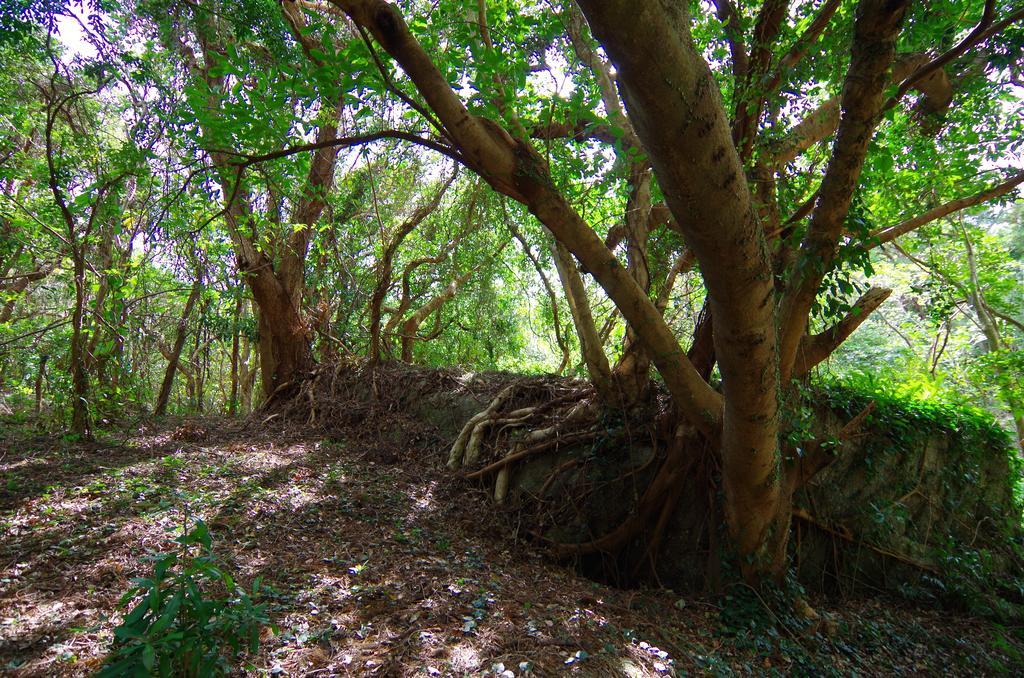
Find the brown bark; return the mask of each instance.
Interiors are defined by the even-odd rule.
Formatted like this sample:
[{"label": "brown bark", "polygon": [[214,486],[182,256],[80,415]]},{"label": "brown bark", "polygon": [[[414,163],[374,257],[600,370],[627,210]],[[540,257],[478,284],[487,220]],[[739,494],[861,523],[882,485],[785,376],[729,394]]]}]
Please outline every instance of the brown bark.
[{"label": "brown bark", "polygon": [[46,267],[40,267],[29,273],[9,276],[4,284],[0,285],[0,292],[5,292],[11,294],[11,298],[0,309],[0,323],[5,323],[9,321],[13,314],[18,295],[26,291],[31,283],[45,278],[52,270]]},{"label": "brown bark", "polygon": [[679,255],[667,274],[656,301],[656,305],[660,312],[664,314],[668,306],[675,283],[679,275],[689,272],[692,268],[695,262],[692,251],[688,250]]},{"label": "brown bark", "polygon": [[783,81],[788,71],[800,62],[823,32],[842,3],[842,0],[826,0],[813,21],[787,52],[780,60],[776,68],[763,85],[765,97],[772,96]]},{"label": "brown bark", "polygon": [[45,354],[41,354],[39,360],[39,365],[34,387],[35,399],[35,403],[34,410],[37,417],[41,414],[42,406],[42,388],[45,377],[46,366],[49,356]]},{"label": "brown bark", "polygon": [[801,244],[802,274],[794,277],[783,297],[780,312],[780,352],[783,383],[788,382],[806,326],[809,313],[821,282],[833,261],[872,136],[880,118],[884,92],[895,57],[895,46],[907,5],[907,1],[863,0],[859,6],[855,23],[853,47],[842,96],[842,116],[833,150],[808,230]]},{"label": "brown bark", "polygon": [[230,163],[230,157],[212,150],[210,155],[220,172],[219,179],[225,202],[224,217],[235,248],[237,264],[243,279],[250,288],[257,308],[262,391],[267,398],[279,389],[293,382],[297,375],[306,370],[312,361],[306,326],[299,307],[303,290],[302,275],[305,252],[308,242],[305,229],[301,229],[282,258],[282,265],[288,260],[284,274],[279,276],[269,255],[257,248],[249,234],[253,217],[249,193],[239,172]]},{"label": "brown bark", "polygon": [[[86,244],[94,226],[101,205],[108,190],[123,177],[119,176],[104,181],[93,193],[91,206],[87,217],[81,225],[71,211],[63,188],[59,185],[53,141],[53,133],[56,122],[63,110],[79,97],[95,92],[80,91],[64,97],[57,103],[47,101],[45,135],[45,151],[48,174],[48,185],[61,217],[65,231],[63,236],[59,236],[73,262],[74,305],[72,313],[72,334],[69,355],[69,367],[72,378],[72,432],[87,439],[92,437],[89,409],[89,379],[85,363],[87,356],[84,317],[86,310]],[[55,70],[50,84],[53,91],[58,74]]]},{"label": "brown bark", "polygon": [[228,402],[228,412],[229,416],[235,416],[238,408],[239,384],[240,332],[241,334],[240,323],[244,306],[244,297],[239,289],[233,316],[232,333],[232,346],[230,362],[231,368],[231,377],[230,396]]},{"label": "brown bark", "polygon": [[202,290],[202,276],[201,271],[197,269],[192,288],[185,304],[177,325],[175,340],[169,355],[166,369],[154,410],[154,416],[160,416],[165,414],[172,388],[174,378],[187,335],[187,326],[189,318]]},{"label": "brown bark", "polygon": [[[610,249],[614,249],[618,241],[626,240],[627,271],[645,293],[649,293],[650,279],[647,246],[651,223],[652,203],[651,192],[652,176],[646,158],[635,157],[642,147],[638,137],[622,106],[610,66],[590,45],[585,36],[585,19],[576,4],[567,3],[567,32],[577,56],[594,74],[609,121],[619,132],[622,139],[614,144],[615,154],[620,165],[628,169],[629,198],[621,227],[612,229],[605,243]],[[599,372],[595,386],[604,401],[628,408],[642,397],[649,385],[650,361],[636,332],[627,325],[620,359],[608,375]],[[583,328],[589,344],[597,338],[596,327]],[[593,376],[593,366],[589,360],[585,360]],[[604,357],[603,350],[601,356],[593,355],[596,360]]]},{"label": "brown bark", "polygon": [[[554,187],[546,163],[533,148],[492,121],[471,114],[413,36],[395,6],[380,0],[331,0],[394,56],[428,105],[442,134],[456,147],[460,158],[499,191],[525,204],[607,292],[660,371],[680,412],[721,452],[728,529],[749,573],[777,572],[784,559],[793,479],[781,471],[778,443],[778,401],[806,329],[810,305],[834,254],[879,113],[906,2],[902,0],[861,0],[858,7],[851,61],[842,98],[829,103],[810,133],[797,140],[805,148],[839,130],[801,254],[810,260],[809,274],[793,278],[778,309],[773,266],[758,210],[763,208],[774,233],[779,218],[770,214],[774,190],[753,200],[715,80],[690,38],[686,3],[639,3],[627,0],[580,0],[593,32],[615,65],[616,79],[637,138],[647,152],[671,214],[705,277],[711,343],[722,374],[723,397],[717,395],[679,345],[658,306]],[[716,3],[730,39],[737,83],[744,83],[749,65],[736,6],[726,0]],[[771,62],[767,47],[777,24],[779,3],[772,5],[761,30],[760,63]],[[805,52],[828,19],[813,24],[814,34],[796,50]],[[835,11],[834,3],[826,3],[823,16]],[[750,115],[750,128],[755,130],[758,115]],[[780,381],[780,354],[786,377]]]},{"label": "brown bark", "polygon": [[259,373],[259,368],[250,361],[258,361],[257,357],[253,356],[248,338],[243,335],[240,339],[239,370],[239,412],[245,414],[252,411],[253,403],[253,392],[256,378]]},{"label": "brown bark", "polygon": [[[631,2],[600,2],[589,0],[580,2],[594,32],[616,66],[620,88],[637,134],[648,152],[668,205],[700,263],[707,287],[718,361],[722,374],[725,405],[721,439],[727,523],[740,554],[753,556],[761,548],[771,527],[778,502],[777,385],[772,278],[767,248],[746,183],[744,170],[732,140],[730,127],[710,69],[693,47],[685,5],[637,5]],[[634,49],[636,45],[663,45],[658,51]]]},{"label": "brown bark", "polygon": [[[651,192],[652,175],[645,161],[632,164],[629,180],[631,190],[626,206],[625,222],[627,269],[640,288],[646,293],[650,293],[651,272],[648,257],[649,224],[652,209]],[[650,380],[650,360],[637,333],[627,324],[621,356],[613,370],[612,376],[618,392],[620,407],[629,408],[646,394]]]},{"label": "brown bark", "polygon": [[786,12],[790,0],[764,0],[759,11],[754,30],[748,70],[741,82],[738,78],[736,82],[737,91],[732,132],[734,143],[739,150],[742,159],[748,160],[752,152],[759,122],[767,95],[761,80],[767,77],[772,55],[772,44],[777,36]]},{"label": "brown bark", "polygon": [[[436,210],[445,194],[457,176],[456,170],[446,180],[428,202],[420,206],[404,221],[387,241],[377,266],[377,281],[370,300],[369,309],[370,341],[368,354],[371,364],[379,364],[382,354],[382,309],[384,300],[393,283],[392,276],[394,268],[394,260],[400,246],[406,237],[425,219]],[[467,222],[472,220],[476,202],[475,192],[467,212]]]},{"label": "brown bark", "polygon": [[72,318],[72,333],[69,358],[72,381],[72,432],[86,438],[91,438],[91,425],[89,411],[89,381],[85,366],[85,337],[83,333],[83,319],[85,311],[85,265],[84,256],[77,245],[72,252],[75,295],[75,302]]},{"label": "brown bark", "polygon": [[[760,161],[774,170],[779,170],[808,149],[827,138],[837,130],[841,120],[843,95],[829,98],[817,108],[807,115],[785,135],[781,141],[765,149]],[[915,82],[913,88],[921,92],[922,99],[919,105],[921,110],[934,113],[944,112],[951,102],[951,86],[945,72],[940,70],[927,78]],[[892,78],[899,82],[907,78],[922,61],[928,61],[924,54],[904,54],[895,60],[892,70]]]},{"label": "brown bark", "polygon": [[802,340],[793,369],[793,376],[800,379],[813,368],[828,358],[892,293],[891,288],[871,287],[854,303],[850,310],[841,321],[822,332],[811,336],[807,336]]},{"label": "brown bark", "polygon": [[748,57],[743,33],[742,20],[732,0],[713,0],[716,10],[716,15],[723,25],[724,32],[728,41],[732,59],[732,68],[734,80],[738,83],[745,79],[748,69]]},{"label": "brown bark", "polygon": [[1024,9],[1015,12],[996,24],[992,25],[995,15],[995,0],[985,0],[983,15],[976,27],[955,46],[934,59],[924,60],[914,65],[914,70],[908,75],[897,79],[902,80],[898,89],[885,104],[885,110],[896,104],[902,96],[921,83],[932,81],[935,75],[941,72],[944,66],[961,56],[970,49],[1003,29],[1010,24],[1024,16]]},{"label": "brown bark", "polygon": [[717,435],[721,414],[721,398],[693,369],[661,314],[593,231],[554,189],[544,160],[530,147],[516,140],[491,121],[469,114],[462,102],[409,31],[399,12],[383,0],[334,0],[354,21],[366,27],[389,53],[396,58],[444,127],[445,133],[458,148],[463,162],[482,176],[497,190],[524,203],[572,252],[603,287],[641,337],[680,409],[707,435]]},{"label": "brown bark", "polygon": [[603,342],[599,336],[583,279],[576,264],[565,245],[553,239],[550,245],[552,256],[580,344],[581,355],[590,379],[602,401],[609,404],[616,402],[609,362],[603,348]]},{"label": "brown bark", "polygon": [[917,216],[876,232],[869,238],[868,247],[872,248],[887,243],[924,225],[964,209],[989,201],[1006,194],[1024,182],[1024,172],[1019,172],[999,184],[976,194],[951,201],[927,211]]},{"label": "brown bark", "polygon": [[[333,0],[355,21],[366,28],[404,68],[466,163],[497,190],[524,203],[608,293],[661,372],[679,410],[708,438],[720,444],[726,499],[726,517],[737,551],[750,561],[747,572],[777,571],[788,531],[788,494],[783,490],[777,442],[778,380],[773,272],[765,238],[715,82],[708,67],[692,45],[685,5],[586,0],[581,4],[595,34],[615,64],[618,83],[636,135],[646,150],[673,217],[701,266],[707,288],[715,356],[722,371],[724,403],[686,357],[654,301],[553,187],[544,160],[531,148],[488,120],[470,114],[411,34],[395,7],[379,0]],[[880,103],[871,88],[881,91],[904,4],[865,0],[860,11],[848,99],[834,159],[816,214],[815,236],[830,235],[845,213]],[[866,95],[867,105],[854,105],[854,93]],[[660,45],[657,54],[636,45]],[[797,340],[802,335],[807,315],[803,314]]]},{"label": "brown bark", "polygon": [[[387,337],[393,336],[402,320],[411,308],[415,300],[412,290],[412,274],[419,268],[428,264],[440,264],[447,258],[443,253],[435,256],[417,258],[406,263],[401,278],[401,298],[397,308],[383,308],[382,311],[390,314],[390,318],[381,333]],[[389,344],[384,342],[384,347],[389,349]]]},{"label": "brown bark", "polygon": [[440,313],[441,307],[455,296],[460,286],[466,283],[475,271],[470,270],[454,279],[441,291],[407,318],[401,325],[401,358],[403,362],[412,363],[414,343],[419,339],[418,334],[420,326],[432,313]]},{"label": "brown bark", "polygon": [[688,355],[695,367],[704,379],[709,379],[716,362],[712,315],[706,299],[697,317],[697,321],[694,328],[694,335]]},{"label": "brown bark", "polygon": [[[292,207],[291,222],[298,225],[284,241],[272,244],[280,256],[276,265],[273,257],[255,246],[252,232],[252,204],[243,173],[244,167],[235,163],[235,157],[214,148],[207,149],[219,173],[219,179],[225,203],[224,214],[233,243],[240,272],[252,291],[258,311],[260,362],[264,395],[269,396],[290,384],[313,363],[308,330],[301,311],[304,282],[305,261],[315,224],[326,206],[326,198],[333,186],[333,178],[339,146],[331,144],[337,139],[339,102],[320,100],[325,109],[320,117],[310,167],[302,193]],[[226,95],[226,82],[223,76],[213,74],[210,68],[222,50],[223,28],[217,23],[220,19],[202,9],[194,11],[196,33],[205,63],[201,65],[189,46],[183,42],[177,45],[193,77],[205,82],[210,92],[208,101],[211,111],[219,108],[220,98]],[[209,130],[203,130],[204,137],[211,137]]]}]

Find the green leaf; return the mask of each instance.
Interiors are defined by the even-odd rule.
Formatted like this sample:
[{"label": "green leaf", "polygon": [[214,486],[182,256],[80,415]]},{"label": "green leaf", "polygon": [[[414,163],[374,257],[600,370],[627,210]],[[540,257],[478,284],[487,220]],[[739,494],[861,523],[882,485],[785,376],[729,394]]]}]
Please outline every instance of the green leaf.
[{"label": "green leaf", "polygon": [[175,619],[180,608],[183,598],[183,591],[178,591],[171,599],[165,607],[160,617],[149,629],[149,634],[152,638],[160,635]]}]

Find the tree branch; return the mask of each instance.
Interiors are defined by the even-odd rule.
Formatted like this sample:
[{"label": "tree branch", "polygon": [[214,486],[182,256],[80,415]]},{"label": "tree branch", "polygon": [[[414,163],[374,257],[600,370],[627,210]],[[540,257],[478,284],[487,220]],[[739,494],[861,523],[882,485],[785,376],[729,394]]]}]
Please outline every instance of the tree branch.
[{"label": "tree branch", "polygon": [[953,213],[988,201],[1006,194],[1024,182],[1024,170],[1012,176],[1004,182],[975,194],[948,202],[917,216],[890,227],[878,231],[871,236],[867,244],[869,249],[885,244],[922,226]]},{"label": "tree branch", "polygon": [[[918,68],[902,81],[897,90],[886,102],[882,111],[892,108],[910,89],[936,71],[960,56],[973,46],[990,36],[987,29],[993,21],[995,10],[995,0],[986,0],[983,15],[977,26],[959,43],[938,57]],[[1000,22],[999,30],[1013,22],[1015,14],[1018,19],[1024,15],[1024,9]]]},{"label": "tree branch", "polygon": [[793,370],[794,377],[799,378],[806,374],[814,367],[828,358],[892,293],[891,289],[879,287],[871,287],[856,301],[842,320],[821,333],[805,337],[801,344]]},{"label": "tree branch", "polygon": [[749,67],[749,61],[743,36],[742,21],[732,0],[713,0],[716,10],[716,15],[721,22],[729,45],[733,64],[733,75],[737,83],[742,82],[746,77]]},{"label": "tree branch", "polygon": [[842,117],[830,160],[819,191],[819,197],[799,254],[803,261],[802,275],[794,276],[783,296],[780,312],[780,341],[781,371],[784,382],[788,381],[807,322],[807,318],[822,279],[831,266],[849,209],[858,184],[868,147],[880,118],[884,89],[889,79],[889,71],[895,59],[896,40],[909,2],[905,0],[861,0],[855,25],[851,60],[845,80],[842,101]]},{"label": "tree branch", "polygon": [[399,9],[383,0],[331,0],[355,21],[367,28],[381,46],[397,60],[458,148],[461,161],[481,176],[496,190],[523,203],[560,240],[568,244],[573,253],[598,281],[633,326],[640,332],[677,403],[688,419],[709,435],[717,435],[722,411],[722,397],[699,376],[686,359],[672,331],[642,290],[607,249],[594,231],[555,189],[546,163],[531,146],[515,139],[501,126],[486,118],[471,114],[463,101],[434,64],[430,56],[411,33]]},{"label": "tree branch", "polygon": [[843,0],[826,0],[815,19],[782,58],[776,68],[766,80],[763,85],[764,94],[766,98],[775,93],[787,72],[799,63],[827,26],[841,4]]}]

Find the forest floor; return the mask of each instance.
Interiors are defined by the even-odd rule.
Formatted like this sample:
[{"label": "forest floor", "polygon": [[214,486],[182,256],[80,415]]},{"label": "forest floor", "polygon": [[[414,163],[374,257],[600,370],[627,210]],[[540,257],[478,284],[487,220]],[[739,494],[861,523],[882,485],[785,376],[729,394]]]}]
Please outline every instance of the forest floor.
[{"label": "forest floor", "polygon": [[85,675],[96,671],[111,647],[112,630],[124,615],[118,600],[134,578],[149,574],[148,554],[169,551],[187,518],[201,517],[211,528],[214,549],[242,583],[258,577],[274,589],[270,609],[277,634],[266,633],[258,654],[244,660],[249,675],[575,675],[598,676],[721,675],[968,675],[1012,673],[1024,666],[1020,631],[944,611],[915,608],[891,599],[813,599],[810,603],[830,620],[829,633],[756,632],[727,623],[715,600],[658,590],[619,590],[581,578],[565,567],[545,560],[534,546],[513,537],[483,493],[443,470],[444,448],[412,454],[398,448],[385,454],[358,439],[328,439],[300,429],[245,427],[239,421],[211,418],[169,421],[104,435],[100,443],[82,445],[0,423],[0,674],[19,676]]}]

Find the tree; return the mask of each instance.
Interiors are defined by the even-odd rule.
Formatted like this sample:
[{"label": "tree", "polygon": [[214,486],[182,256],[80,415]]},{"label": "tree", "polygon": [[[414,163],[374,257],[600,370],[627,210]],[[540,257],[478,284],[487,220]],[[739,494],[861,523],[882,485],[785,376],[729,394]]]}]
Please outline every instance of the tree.
[{"label": "tree", "polygon": [[[334,182],[335,166],[340,146],[334,144],[343,110],[335,86],[321,80],[309,94],[304,107],[317,112],[314,121],[317,148],[312,151],[301,190],[287,195],[272,181],[260,196],[243,170],[255,162],[243,149],[254,143],[264,143],[275,124],[288,123],[270,106],[283,103],[281,94],[270,96],[244,120],[217,111],[239,111],[244,101],[267,97],[267,89],[243,90],[249,73],[266,65],[266,52],[247,53],[236,38],[235,28],[213,4],[175,7],[167,20],[162,2],[150,7],[167,49],[179,53],[187,71],[187,100],[196,121],[198,146],[207,153],[215,169],[223,203],[223,215],[243,277],[252,291],[258,311],[263,394],[268,397],[291,382],[311,365],[310,339],[301,308],[304,289],[305,259]],[[275,27],[288,25],[307,60],[313,67],[323,67],[323,46],[331,44],[332,37],[324,35],[322,46],[312,39],[303,16],[292,11],[292,3],[286,3]],[[256,124],[262,114],[271,129],[259,129]],[[259,204],[267,205],[262,215],[257,208]]]},{"label": "tree", "polygon": [[[1020,66],[1022,8],[997,9],[993,0],[918,5],[902,0],[767,1],[749,6],[715,0],[702,13],[686,5],[627,0],[475,3],[368,0],[172,3],[111,3],[119,29],[153,38],[135,75],[165,94],[151,110],[168,140],[143,154],[151,174],[158,157],[189,174],[164,213],[175,228],[147,234],[180,245],[229,243],[243,284],[250,290],[258,332],[241,332],[248,305],[232,272],[203,270],[209,308],[183,363],[196,409],[214,361],[230,357],[231,402],[247,399],[249,338],[258,343],[264,395],[284,397],[312,366],[317,341],[322,359],[366,349],[373,364],[388,358],[497,365],[495,346],[521,346],[524,333],[502,338],[504,322],[518,313],[554,332],[564,370],[576,347],[589,382],[569,399],[517,408],[517,427],[538,411],[559,413],[561,426],[539,427],[515,443],[544,445],[615,410],[634,417],[649,398],[653,366],[672,399],[671,417],[654,425],[669,446],[632,519],[588,543],[559,545],[564,554],[613,550],[653,524],[653,543],[694,460],[717,470],[731,551],[750,582],[784,572],[792,494],[831,461],[834,447],[806,438],[787,413],[796,411],[803,384],[890,296],[889,289],[864,284],[888,246],[932,222],[1014,197],[1024,179],[1015,162],[1024,132],[1009,83]],[[68,207],[62,230],[80,237],[92,179],[66,182],[55,162],[50,207]],[[115,221],[103,220],[86,238],[103,270],[96,275],[103,300],[106,271],[125,271],[133,245],[112,237]],[[472,458],[490,424],[510,420],[516,399],[504,393],[461,435],[451,451],[453,466]],[[81,316],[104,315],[116,353],[128,303],[99,300],[88,310],[81,296]],[[0,253],[16,278],[45,260],[8,247]],[[161,311],[164,330],[188,317],[190,303],[182,293]],[[88,356],[101,340],[83,322],[70,322]],[[164,282],[178,279],[164,260],[137,268]],[[984,283],[972,285],[976,309],[996,308]],[[447,181],[452,160],[482,179]]]},{"label": "tree", "polygon": [[[815,365],[800,359],[808,342],[840,343],[850,331],[808,334],[823,285],[869,234],[852,233],[850,219],[872,144],[887,117],[941,116],[944,108],[929,92],[930,85],[974,47],[984,44],[1023,14],[1021,9],[996,20],[993,2],[986,3],[974,29],[939,55],[914,61],[909,73],[892,82],[900,40],[919,45],[941,32],[945,41],[962,33],[963,25],[912,12],[906,37],[902,33],[910,3],[861,0],[851,23],[823,38],[840,5],[827,1],[808,24],[787,20],[788,3],[768,0],[758,9],[750,32],[737,8],[726,0],[716,3],[732,57],[731,74],[706,60],[708,22],[695,20],[685,5],[583,0],[579,3],[593,34],[612,61],[625,112],[674,221],[703,274],[721,390],[714,388],[691,360],[645,290],[559,190],[549,162],[531,142],[521,113],[509,113],[511,95],[497,96],[504,104],[471,112],[421,41],[429,39],[417,18],[418,36],[405,20],[402,9],[381,0],[331,0],[356,24],[366,30],[401,67],[423,100],[440,139],[497,191],[521,202],[589,272],[615,304],[667,385],[680,415],[681,437],[689,430],[710,443],[721,459],[726,523],[747,579],[780,575],[784,567],[791,498],[796,487],[829,461],[827,447],[817,445],[816,458],[797,463],[796,451],[780,444],[781,404],[793,396],[792,382]],[[779,88],[829,82],[827,70],[845,73],[840,97],[826,100],[780,140],[782,151],[770,154],[772,122],[781,119],[785,102]],[[788,221],[780,185],[789,177],[784,163],[832,139],[820,183]],[[853,330],[882,295],[875,293],[837,321]],[[475,83],[501,89],[517,75],[500,77],[481,59]],[[922,92],[917,110],[901,110],[900,101],[915,87]],[[824,55],[807,74],[796,68],[812,48]],[[681,463],[671,455],[658,476],[669,479]],[[512,12],[509,33],[521,27],[523,15]],[[973,79],[974,88],[993,87],[983,74]],[[662,496],[643,504],[657,507],[671,487],[658,489]],[[781,57],[775,54],[784,37],[792,45]],[[826,346],[817,353],[826,357],[836,346]]]}]

